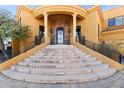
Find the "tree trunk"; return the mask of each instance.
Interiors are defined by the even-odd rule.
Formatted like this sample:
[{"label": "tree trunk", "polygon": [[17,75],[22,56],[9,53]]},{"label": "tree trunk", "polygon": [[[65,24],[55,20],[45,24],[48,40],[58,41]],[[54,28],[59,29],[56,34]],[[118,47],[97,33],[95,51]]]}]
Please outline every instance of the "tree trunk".
[{"label": "tree trunk", "polygon": [[0,39],[0,49],[4,50],[5,49],[4,46],[5,46],[3,41],[4,40]]},{"label": "tree trunk", "polygon": [[12,53],[13,57],[19,55],[21,51],[20,42],[19,40],[16,40],[12,41]]}]

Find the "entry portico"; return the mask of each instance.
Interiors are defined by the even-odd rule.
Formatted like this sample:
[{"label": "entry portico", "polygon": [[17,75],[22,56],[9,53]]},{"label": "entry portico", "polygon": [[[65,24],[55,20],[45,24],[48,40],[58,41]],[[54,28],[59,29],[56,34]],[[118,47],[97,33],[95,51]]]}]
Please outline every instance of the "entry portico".
[{"label": "entry portico", "polygon": [[[34,41],[37,36],[43,39],[43,43],[44,42],[48,44],[71,44],[75,43],[77,38],[75,37],[84,36],[88,40],[95,43],[99,43],[99,38],[98,34],[101,32],[97,30],[99,30],[102,29],[103,25],[102,18],[103,18],[101,14],[100,7],[98,6],[94,7],[91,9],[87,10],[77,5],[49,5],[39,6],[38,8],[32,9],[30,7],[22,5],[19,5],[17,9],[16,20],[22,25],[29,25],[31,30],[32,35],[27,41],[27,42]],[[18,44],[19,43],[14,42],[13,45],[13,47]],[[98,26],[99,24],[99,28]]]},{"label": "entry portico", "polygon": [[[44,29],[45,35],[45,43],[49,43],[48,44],[50,43],[50,38],[52,41],[52,43],[57,44],[61,43],[65,44],[69,43],[71,38],[70,37],[71,33],[72,34],[73,40],[74,43],[76,39],[76,28],[77,14],[68,15],[64,14],[55,14],[49,15],[48,13],[44,13],[44,25],[45,29],[44,27],[45,31]],[[48,24],[49,20],[51,24],[50,23],[51,29],[50,27],[51,32],[50,30],[51,34],[51,39],[50,36],[47,34],[49,34],[48,29],[49,29]],[[73,26],[72,29],[70,29],[71,27],[71,22],[73,23],[72,26]],[[63,35],[60,34],[62,33]],[[73,30],[71,31],[69,30]],[[51,18],[48,18],[49,17]]]},{"label": "entry portico", "polygon": [[[80,33],[85,35],[85,31],[83,32],[81,32],[83,28],[82,23],[84,20],[84,24],[88,13],[88,11],[83,8],[79,6],[63,5],[56,5],[52,6],[53,5],[49,6],[41,6],[33,10],[26,6],[20,6],[18,7],[18,11],[16,17],[17,15],[17,20],[20,20],[21,18],[21,23],[25,25],[32,25],[32,38],[29,40],[33,40],[33,36],[34,37],[39,34],[38,32],[39,28],[39,26],[41,26],[45,29],[41,33],[44,34],[44,39],[45,43],[50,44],[50,43],[55,44],[63,43],[64,44],[70,44],[75,42],[76,40],[76,30],[77,26],[80,26]],[[24,15],[22,14],[25,13]],[[26,20],[24,20],[25,18]],[[25,21],[27,20],[27,22]]]},{"label": "entry portico", "polygon": [[[74,8],[72,6],[70,7],[70,6],[48,6],[47,7],[45,6],[45,7],[41,7],[41,8],[35,10],[34,11],[33,13],[34,13],[35,18],[37,18],[37,19],[43,19],[44,20],[44,34],[45,34],[45,42],[49,44],[51,42],[53,43],[56,44],[60,42],[56,42],[61,40],[57,40],[57,39],[60,39],[64,41],[61,41],[61,42],[63,42],[63,44],[66,44],[71,42],[75,42],[76,39],[76,26],[78,25],[76,23],[77,23],[77,18],[78,20],[81,20],[85,18],[85,15],[84,14],[82,15],[79,13],[76,10],[70,11],[72,9],[68,10],[68,8]],[[61,32],[63,28],[63,32],[62,33],[63,33],[63,36],[60,36],[57,30],[58,28],[61,28]],[[46,11],[45,12],[42,12],[42,9],[43,9],[43,11],[44,11],[44,9],[46,9]],[[46,9],[46,8],[49,7],[49,9]],[[87,11],[84,11],[84,13]],[[64,9],[66,7],[66,9]],[[53,8],[52,10],[51,8]],[[60,9],[58,10],[58,8]],[[60,38],[58,38],[59,36]],[[78,7],[78,8],[80,8]],[[63,9],[64,9],[64,10]],[[67,11],[68,10],[68,11]],[[60,30],[59,30],[60,31]],[[51,33],[50,33],[51,32]]]}]

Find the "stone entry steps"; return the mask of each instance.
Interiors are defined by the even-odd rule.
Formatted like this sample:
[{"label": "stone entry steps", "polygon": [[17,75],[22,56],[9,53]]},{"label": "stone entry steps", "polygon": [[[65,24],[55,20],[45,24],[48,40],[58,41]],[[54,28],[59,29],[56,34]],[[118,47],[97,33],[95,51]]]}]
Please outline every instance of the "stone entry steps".
[{"label": "stone entry steps", "polygon": [[100,72],[100,71],[108,68],[108,65],[103,64],[99,64],[101,65],[98,65],[90,67],[80,67],[73,69],[75,68],[64,68],[64,66],[62,66],[55,68],[57,67],[53,68],[47,68],[49,67],[43,68],[37,68],[27,67],[21,66],[15,65],[17,66],[12,66],[11,69],[14,70],[21,72],[27,73],[31,74],[30,73],[34,74],[32,73],[39,74],[48,74],[46,73],[51,74],[55,74],[63,72],[65,75],[70,74],[80,74],[87,73],[96,72]]},{"label": "stone entry steps", "polygon": [[67,75],[69,76],[65,75],[62,76],[60,75],[61,76],[57,75],[56,76],[54,75],[55,76],[48,75],[32,74],[23,73],[12,70],[9,70],[3,71],[3,74],[14,79],[25,81],[39,83],[73,83],[82,82],[91,81],[98,80],[104,78],[109,77],[115,73],[117,71],[114,69],[110,68],[108,69],[107,69],[103,71],[95,73],[84,74],[78,75]]},{"label": "stone entry steps", "polygon": [[104,64],[99,60],[98,60],[85,52],[82,51],[72,45],[48,45],[47,47],[31,56],[30,57],[25,59],[21,62],[15,65],[11,66],[11,68],[1,72],[6,76],[15,79],[29,82],[42,83],[71,83],[82,82],[98,80],[100,79],[109,77],[113,75],[116,71],[116,69],[110,67],[106,64]]},{"label": "stone entry steps", "polygon": [[74,62],[72,63],[68,62],[64,63],[66,62],[62,63],[57,62],[59,63],[49,63],[45,62],[47,63],[43,62],[39,63],[29,62],[31,63],[27,62],[22,62],[17,65],[29,67],[33,67],[36,68],[34,67],[39,68],[48,68],[46,67],[53,68],[58,68],[63,66],[63,68],[77,68],[89,66],[93,66],[101,64],[101,61],[93,61],[89,62],[91,61],[87,62],[81,62],[83,63],[80,62],[76,62],[76,60],[74,64]]}]

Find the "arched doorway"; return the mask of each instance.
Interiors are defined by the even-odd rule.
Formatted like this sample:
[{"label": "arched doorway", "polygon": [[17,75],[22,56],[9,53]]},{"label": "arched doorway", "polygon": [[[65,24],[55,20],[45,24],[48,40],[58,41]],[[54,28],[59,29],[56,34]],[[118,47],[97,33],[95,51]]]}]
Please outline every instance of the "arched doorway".
[{"label": "arched doorway", "polygon": [[65,42],[64,29],[63,27],[60,27],[56,29],[56,43],[59,44],[64,44]]},{"label": "arched doorway", "polygon": [[49,25],[50,23],[49,28],[51,28],[51,44],[70,44],[70,35],[72,34],[71,29],[72,17],[70,15],[60,14],[53,14],[55,15],[50,15],[49,18]]}]

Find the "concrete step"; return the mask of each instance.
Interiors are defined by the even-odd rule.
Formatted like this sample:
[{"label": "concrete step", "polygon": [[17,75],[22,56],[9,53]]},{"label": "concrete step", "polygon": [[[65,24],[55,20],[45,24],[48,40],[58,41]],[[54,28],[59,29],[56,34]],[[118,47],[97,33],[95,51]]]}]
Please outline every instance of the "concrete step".
[{"label": "concrete step", "polygon": [[2,73],[7,76],[14,79],[25,81],[39,83],[71,83],[82,82],[91,81],[98,80],[98,76],[94,74],[88,74],[80,75],[76,75],[72,76],[74,75],[66,76],[54,76],[46,75],[32,74],[26,74],[24,73],[11,70],[5,70],[7,71],[3,71]]},{"label": "concrete step", "polygon": [[73,63],[69,64],[71,63],[48,63],[44,62],[43,64],[43,62],[39,63],[33,63],[29,62],[31,63],[27,62],[22,62],[18,64],[20,65],[30,67],[44,68],[46,67],[47,69],[47,67],[52,68],[56,68],[54,67],[59,68],[62,66],[64,66],[64,68],[72,68],[85,67],[85,64],[80,63],[82,62]]},{"label": "concrete step", "polygon": [[55,75],[61,72],[62,72],[66,75],[71,74],[79,74],[88,73],[95,72],[99,72],[108,68],[109,66],[105,64],[100,64],[95,66],[89,67],[80,67],[73,69],[75,68],[68,68],[66,67],[65,69],[65,66],[53,67],[54,68],[48,67],[40,68],[32,67],[28,67],[17,65],[11,67],[12,70],[21,71],[19,72],[31,73],[42,74],[46,74],[53,75],[51,74]]},{"label": "concrete step", "polygon": [[19,65],[28,66],[36,67],[40,67],[43,68],[41,67],[46,66],[51,67],[49,66],[54,67],[56,67],[62,65],[69,68],[81,67],[90,66],[94,66],[102,63],[103,62],[97,60],[95,61],[82,62],[84,61],[80,62],[82,61],[76,61],[72,62],[64,61],[63,63],[50,61],[43,61],[31,62],[25,61],[27,62],[22,62],[18,63]]},{"label": "concrete step", "polygon": [[69,68],[62,68],[64,69],[60,68],[37,68],[27,67],[15,65],[16,66],[12,66],[11,69],[17,71],[27,73],[37,74],[48,75],[61,75],[61,73],[64,73],[62,75],[73,75],[78,74],[91,73],[92,71],[93,70],[85,67],[83,68],[75,68],[77,69]]},{"label": "concrete step", "polygon": [[55,76],[49,75],[31,74],[28,74],[20,72],[19,72],[12,70],[6,70],[1,72],[8,77],[19,80],[31,82],[40,83],[75,83],[79,82],[94,81],[102,78],[106,78],[112,76],[116,71],[116,70],[112,68],[109,68],[105,70],[100,73],[100,72],[95,73],[91,73],[78,75],[66,75],[60,76],[62,75],[58,76],[60,75]]},{"label": "concrete step", "polygon": [[112,68],[108,68],[108,69],[103,70],[99,72],[94,73],[100,78],[98,79],[101,79],[106,78],[112,76],[115,72],[116,74],[116,69]]},{"label": "concrete step", "polygon": [[33,59],[27,58],[23,61],[30,62],[35,62],[39,63],[40,62],[53,63],[57,63],[61,60],[63,60],[63,61],[68,63],[81,62],[92,62],[97,61],[97,59],[93,57],[91,58],[70,58],[68,61],[68,58],[65,58],[61,56],[60,56],[57,58],[52,59],[54,58],[47,58],[39,59],[35,58]]},{"label": "concrete step", "polygon": [[49,57],[47,58],[52,57],[58,56],[71,57],[77,57],[75,56],[85,57],[86,56],[87,57],[91,55],[89,55],[84,53],[80,54],[72,53],[68,53],[62,52],[64,53],[60,52],[62,53],[58,52],[60,53],[48,53],[50,54],[42,53],[43,54],[39,53],[35,54],[34,56],[30,56],[30,58],[34,58],[43,57]]}]

